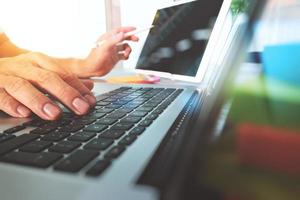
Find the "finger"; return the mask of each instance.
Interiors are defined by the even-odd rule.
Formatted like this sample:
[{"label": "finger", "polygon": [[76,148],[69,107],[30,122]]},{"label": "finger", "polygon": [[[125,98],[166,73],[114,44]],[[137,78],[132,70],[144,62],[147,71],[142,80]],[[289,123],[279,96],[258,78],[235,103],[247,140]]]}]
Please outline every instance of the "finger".
[{"label": "finger", "polygon": [[0,110],[1,110],[13,117],[18,117],[22,118],[24,117],[28,117],[31,115],[31,111],[26,107],[23,105],[18,101],[12,97],[2,88],[0,88]]},{"label": "finger", "polygon": [[[121,32],[125,33],[123,34],[134,31],[135,30],[137,29],[134,27],[129,26],[127,27],[121,27],[116,29],[113,35],[115,35]],[[139,38],[135,35],[130,35],[130,36],[123,38],[126,40],[135,42],[139,41]]]},{"label": "finger", "polygon": [[45,67],[49,67],[48,68],[51,72],[53,68],[56,72],[57,71],[61,70],[59,74],[63,80],[71,86],[81,94],[87,101],[91,106],[94,106],[96,103],[96,99],[94,96],[86,86],[74,75],[72,73],[65,70],[63,70],[63,68],[58,66],[53,60],[48,57],[41,54],[35,54],[35,59],[38,65]]},{"label": "finger", "polygon": [[102,45],[110,48],[112,46],[118,45],[120,43],[124,41],[125,37],[123,32],[120,32],[107,39],[105,43]]},{"label": "finger", "polygon": [[139,40],[139,38],[137,36],[133,35],[131,36],[126,38],[126,40],[129,40],[134,42],[138,42]]},{"label": "finger", "polygon": [[61,112],[60,108],[56,105],[48,98],[35,88],[27,81],[24,79],[18,77],[8,76],[0,76],[0,86],[5,89],[5,90],[10,96],[14,98],[19,102],[24,105],[31,110],[36,114],[43,119],[48,120],[54,120],[58,118]]},{"label": "finger", "polygon": [[64,81],[59,75],[55,73],[41,68],[29,66],[24,67],[19,69],[16,73],[21,77],[28,80],[36,86],[41,88],[54,97],[78,115],[82,115],[87,113],[90,107],[90,106],[86,99],[75,89]]},{"label": "finger", "polygon": [[118,52],[123,51],[130,46],[128,45],[130,44],[125,43],[121,43],[116,45],[117,49]]},{"label": "finger", "polygon": [[136,27],[128,26],[124,26],[126,27],[120,27],[113,30],[112,32],[115,34],[122,32],[125,33],[130,32],[136,30]]},{"label": "finger", "polygon": [[[66,83],[70,86],[73,87],[73,91],[69,88],[71,93],[72,92],[79,92],[82,98],[83,96],[84,100],[85,101],[89,103],[88,109],[85,105],[85,109],[84,107],[78,105],[76,109],[77,113],[75,114],[85,114],[88,110],[90,105],[93,106],[96,104],[96,99],[89,89],[85,87],[75,75],[66,71],[61,71],[63,72],[59,73],[60,76],[63,80]],[[39,65],[50,70],[50,72],[52,68],[57,70],[57,68],[62,69],[62,67],[59,67],[53,60],[48,57],[43,55],[44,54],[35,54],[35,60],[37,63]],[[75,105],[73,105],[73,110],[70,106],[70,104],[64,104],[66,105],[74,111],[76,111],[74,109]],[[82,104],[83,102],[80,103],[80,100],[79,103]]]},{"label": "finger", "polygon": [[91,91],[94,87],[94,82],[92,80],[86,79],[81,79],[81,82]]},{"label": "finger", "polygon": [[[37,85],[45,90],[50,94],[53,96],[78,115],[83,115],[87,113],[90,107],[90,106],[87,100],[82,96],[78,90],[82,90],[82,88],[78,88],[75,89],[61,78],[61,77],[56,74],[52,72],[40,69],[35,69],[32,75],[35,74],[37,75],[35,76],[39,76],[38,80],[30,80],[32,81]],[[65,78],[73,85],[77,85],[80,87],[79,84],[76,83],[75,79],[69,78]]]},{"label": "finger", "polygon": [[119,52],[118,56],[119,54],[119,59],[122,60],[127,60],[128,59],[130,54],[132,51],[131,47],[129,45],[125,45],[124,49],[125,47],[124,51],[120,52]]},{"label": "finger", "polygon": [[63,76],[63,80],[65,81],[71,86],[75,89],[77,89],[82,96],[86,99],[91,106],[94,106],[96,103],[96,99],[92,93],[91,93],[90,89],[83,84],[78,78],[73,75],[61,75]]}]

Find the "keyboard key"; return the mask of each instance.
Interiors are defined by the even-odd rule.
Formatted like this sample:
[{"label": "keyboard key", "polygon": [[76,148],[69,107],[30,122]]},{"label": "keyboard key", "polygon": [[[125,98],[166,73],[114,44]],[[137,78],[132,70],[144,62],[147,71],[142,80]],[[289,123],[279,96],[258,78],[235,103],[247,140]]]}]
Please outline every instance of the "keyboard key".
[{"label": "keyboard key", "polygon": [[118,100],[120,101],[116,101],[112,104],[115,105],[121,105],[121,106],[129,102],[127,101],[122,100],[124,101],[122,101]]},{"label": "keyboard key", "polygon": [[101,160],[97,161],[95,165],[89,169],[86,173],[88,176],[99,176],[111,163],[111,161],[105,160]]},{"label": "keyboard key", "polygon": [[100,108],[102,109],[97,109],[96,112],[99,113],[110,113],[114,111],[114,109],[108,108]]},{"label": "keyboard key", "polygon": [[160,103],[152,103],[146,102],[148,103],[143,104],[143,107],[149,107],[154,108]]},{"label": "keyboard key", "polygon": [[55,166],[55,170],[57,170],[69,172],[77,172],[96,157],[99,155],[99,152],[95,151],[87,150],[77,150],[77,151],[69,156],[65,159],[63,160]]},{"label": "keyboard key", "polygon": [[1,143],[14,138],[17,137],[15,135],[7,134],[0,134],[0,143]]},{"label": "keyboard key", "polygon": [[151,125],[153,121],[152,120],[148,120],[147,119],[143,120],[143,121],[139,123],[139,126],[147,127]]},{"label": "keyboard key", "polygon": [[119,119],[125,116],[127,114],[125,113],[121,113],[115,112],[113,113],[112,113],[106,116],[108,118]]},{"label": "keyboard key", "polygon": [[103,150],[107,149],[110,145],[112,145],[114,141],[112,139],[102,138],[97,138],[99,139],[94,139],[88,143],[88,144],[84,146],[85,149],[98,150]]},{"label": "keyboard key", "polygon": [[130,134],[128,135],[133,135],[137,136],[142,134],[145,130],[145,127],[138,126],[136,127],[128,133]]},{"label": "keyboard key", "polygon": [[58,160],[62,158],[62,155],[56,153],[48,152],[37,153],[19,152],[11,152],[2,157],[2,161],[12,163],[31,166],[42,168],[46,168],[50,166],[50,165],[54,163]]},{"label": "keyboard key", "polygon": [[161,109],[156,109],[151,113],[154,114],[160,114],[165,110]]},{"label": "keyboard key", "polygon": [[105,158],[112,158],[110,159],[116,158],[123,152],[125,151],[125,147],[121,146],[116,146],[114,147],[108,151],[105,155]]},{"label": "keyboard key", "polygon": [[110,125],[111,125],[118,121],[117,119],[109,118],[103,118],[99,120],[95,123],[97,124]]},{"label": "keyboard key", "polygon": [[109,98],[104,100],[104,101],[111,102],[113,104],[118,100],[117,97],[112,96]]},{"label": "keyboard key", "polygon": [[124,105],[124,107],[131,108],[135,108],[139,107],[142,103],[130,103],[132,102],[129,103]]},{"label": "keyboard key", "polygon": [[120,138],[121,136],[125,134],[125,131],[123,130],[108,130],[106,131],[99,136],[99,138],[103,138],[116,139]]},{"label": "keyboard key", "polygon": [[2,155],[19,147],[36,139],[40,137],[40,136],[33,134],[24,134],[22,135],[9,140],[2,143],[1,142],[0,149],[0,155]]},{"label": "keyboard key", "polygon": [[106,106],[110,104],[110,102],[109,102],[99,101],[101,102],[97,102],[96,105],[99,106]]},{"label": "keyboard key", "polygon": [[51,127],[53,128],[39,128],[41,127],[37,128],[29,132],[32,134],[45,135],[52,131],[55,131],[56,128]]},{"label": "keyboard key", "polygon": [[83,131],[92,132],[94,132],[98,133],[106,129],[108,126],[99,124],[92,124],[94,125],[89,125],[89,126],[83,129]]},{"label": "keyboard key", "polygon": [[46,141],[35,141],[31,142],[25,145],[18,150],[20,151],[33,153],[37,153],[42,151],[51,146],[52,146],[52,142]]},{"label": "keyboard key", "polygon": [[71,133],[62,132],[58,131],[60,132],[52,132],[48,134],[43,137],[42,136],[42,140],[47,141],[57,142],[62,140],[69,136],[70,134]]},{"label": "keyboard key", "polygon": [[96,136],[96,133],[92,132],[79,132],[69,137],[68,140],[74,141],[85,142]]},{"label": "keyboard key", "polygon": [[127,124],[123,123],[118,123],[114,125],[111,127],[111,130],[128,130],[132,128],[134,124],[126,123]]},{"label": "keyboard key", "polygon": [[160,115],[156,114],[150,113],[152,114],[147,115],[146,118],[148,120],[154,120]]},{"label": "keyboard key", "polygon": [[67,119],[68,120],[72,120],[78,117],[72,113],[68,112],[63,112],[65,113],[62,113],[61,119],[65,119],[63,120]]},{"label": "keyboard key", "polygon": [[134,117],[128,116],[124,118],[120,121],[123,123],[136,123],[138,122],[143,118],[139,117]]},{"label": "keyboard key", "polygon": [[71,124],[67,126],[62,127],[64,128],[58,129],[62,132],[65,132],[72,133],[76,132],[84,128],[84,125],[80,124]]},{"label": "keyboard key", "polygon": [[49,148],[49,151],[60,153],[63,153],[64,154],[72,152],[73,150],[81,146],[81,143],[80,142],[68,141],[62,141],[53,146]]},{"label": "keyboard key", "polygon": [[12,128],[5,130],[4,133],[10,134],[15,133],[22,130],[26,128],[25,126],[19,125],[21,126],[16,126]]},{"label": "keyboard key", "polygon": [[22,125],[24,126],[29,127],[39,127],[47,123],[48,122],[43,120],[37,119],[33,120],[30,120],[32,121],[26,122]]},{"label": "keyboard key", "polygon": [[121,105],[114,105],[113,104],[105,106],[105,108],[113,109],[117,109],[121,107]]},{"label": "keyboard key", "polygon": [[85,117],[85,118],[92,119],[99,119],[106,115],[106,113],[102,113],[97,112],[93,113],[92,113],[86,116]]},{"label": "keyboard key", "polygon": [[129,114],[131,115],[128,116],[135,117],[143,117],[147,115],[148,113],[149,112],[139,111],[135,111]]},{"label": "keyboard key", "polygon": [[96,100],[97,98],[97,102],[100,102],[105,99],[109,97],[111,95],[106,94],[102,94],[102,95],[97,96]]},{"label": "keyboard key", "polygon": [[144,106],[137,108],[136,111],[149,112],[153,110],[153,107],[142,107]]},{"label": "keyboard key", "polygon": [[131,108],[121,108],[119,109],[115,112],[125,113],[129,113],[133,111],[135,109]]},{"label": "keyboard key", "polygon": [[133,135],[130,135],[126,136],[117,144],[127,146],[133,143],[137,138],[137,136]]},{"label": "keyboard key", "polygon": [[71,124],[76,124],[85,125],[89,125],[95,122],[97,120],[95,119],[76,119],[78,120],[74,120]]}]

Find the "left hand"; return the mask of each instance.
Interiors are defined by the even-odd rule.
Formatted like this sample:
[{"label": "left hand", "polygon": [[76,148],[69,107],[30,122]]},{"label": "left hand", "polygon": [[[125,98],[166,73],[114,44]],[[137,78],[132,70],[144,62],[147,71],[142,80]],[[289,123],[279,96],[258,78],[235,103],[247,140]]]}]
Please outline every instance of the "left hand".
[{"label": "left hand", "polygon": [[76,69],[71,70],[80,77],[85,78],[99,76],[103,76],[110,72],[115,65],[121,60],[127,60],[132,50],[128,43],[124,43],[125,40],[130,41],[136,42],[140,39],[135,36],[125,37],[125,33],[135,30],[135,27],[122,27],[113,30],[103,35],[99,38],[97,42],[98,46],[95,48],[93,48],[87,58],[83,61],[81,65]]}]

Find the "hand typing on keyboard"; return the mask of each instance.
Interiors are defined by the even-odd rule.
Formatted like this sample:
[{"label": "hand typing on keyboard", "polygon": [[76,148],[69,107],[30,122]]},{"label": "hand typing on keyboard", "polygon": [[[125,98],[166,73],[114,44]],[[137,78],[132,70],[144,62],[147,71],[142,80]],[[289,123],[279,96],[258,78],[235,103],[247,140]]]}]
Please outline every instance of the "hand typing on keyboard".
[{"label": "hand typing on keyboard", "polygon": [[[123,87],[98,96],[95,108],[85,116],[79,117],[71,113],[63,113],[61,119],[54,121],[47,121],[36,118],[21,125],[10,128],[0,134],[0,164],[3,162],[46,169],[51,168],[57,171],[71,173],[79,173],[94,177],[99,176],[119,157],[145,132],[148,127],[158,119],[160,114],[173,102],[182,91],[181,89],[163,88],[135,88]],[[16,133],[28,128],[32,130],[27,134],[16,136]]]},{"label": "hand typing on keyboard", "polygon": [[114,30],[100,37],[97,47],[93,48],[86,59],[62,59],[50,57],[41,53],[29,52],[17,47],[8,40],[5,35],[0,33],[0,110],[14,117],[28,117],[33,113],[45,120],[54,120],[58,118],[62,111],[45,93],[58,100],[77,115],[84,115],[96,104],[96,100],[91,91],[93,87],[93,82],[89,80],[80,80],[80,78],[87,78],[107,74],[118,61],[123,59],[127,59],[131,51],[130,46],[126,43],[121,43],[125,40],[138,41],[136,36],[125,37],[124,33],[134,30],[134,27],[122,27]]}]

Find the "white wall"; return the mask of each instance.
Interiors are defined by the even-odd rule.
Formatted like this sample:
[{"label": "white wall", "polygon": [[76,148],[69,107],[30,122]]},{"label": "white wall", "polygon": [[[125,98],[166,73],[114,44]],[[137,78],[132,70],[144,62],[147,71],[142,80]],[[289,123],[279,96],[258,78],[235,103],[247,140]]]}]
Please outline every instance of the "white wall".
[{"label": "white wall", "polygon": [[[120,0],[121,10],[121,22],[123,26],[134,26],[138,28],[140,27],[141,28],[145,27],[150,26],[153,20],[153,18],[157,9],[163,7],[167,4],[173,2],[173,0]],[[146,38],[147,34],[147,32],[143,32],[145,33],[141,33],[137,36],[139,36],[141,40],[139,43],[132,43],[131,45],[133,49],[132,53],[129,60],[125,62],[124,61],[124,66],[127,68],[133,69],[134,68],[141,49]]]},{"label": "white wall", "polygon": [[41,51],[54,56],[76,56],[83,57],[88,53],[94,41],[96,41],[99,35],[105,32],[106,27],[105,14],[105,7],[104,0],[0,0],[0,25],[15,44],[24,48],[36,51]]}]

